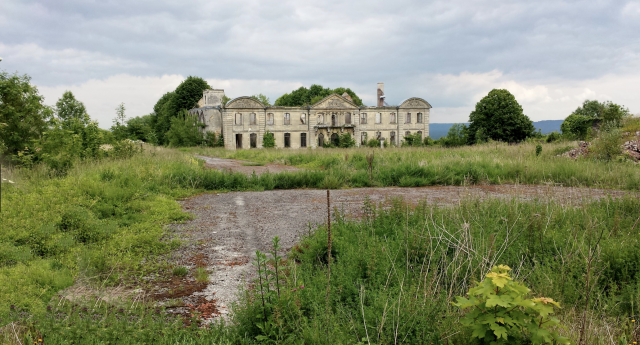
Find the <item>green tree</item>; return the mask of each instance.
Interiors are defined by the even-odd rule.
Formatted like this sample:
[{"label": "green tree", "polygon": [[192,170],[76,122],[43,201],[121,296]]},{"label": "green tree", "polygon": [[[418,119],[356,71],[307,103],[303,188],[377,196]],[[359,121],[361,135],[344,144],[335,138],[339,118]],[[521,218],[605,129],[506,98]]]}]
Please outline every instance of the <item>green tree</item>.
[{"label": "green tree", "polygon": [[274,148],[275,146],[275,139],[273,133],[272,133],[267,130],[263,137],[263,141],[262,146],[265,148]]},{"label": "green tree", "polygon": [[127,134],[130,139],[136,140],[140,140],[154,144],[156,144],[155,139],[153,125],[153,114],[146,115],[132,118],[126,120],[126,128]]},{"label": "green tree", "polygon": [[128,138],[127,128],[126,124],[127,120],[125,112],[126,108],[125,109],[124,103],[120,103],[116,109],[116,115],[113,120],[113,124],[111,130],[113,133],[116,140],[122,140]]},{"label": "green tree", "polygon": [[62,97],[57,102],[55,108],[55,112],[57,116],[62,122],[63,127],[78,133],[82,127],[83,128],[90,123],[90,118],[83,103],[76,99],[71,91],[65,91]]},{"label": "green tree", "polygon": [[403,136],[404,140],[401,146],[419,147],[424,146],[424,143],[421,137],[423,135],[420,133],[416,133],[412,134],[406,135],[404,137]]},{"label": "green tree", "polygon": [[356,142],[353,138],[350,133],[345,133],[341,135],[340,134],[338,141],[338,147],[342,148],[346,148],[355,147],[356,143]]},{"label": "green tree", "polygon": [[350,89],[341,87],[334,89],[324,88],[320,85],[313,84],[308,90],[306,87],[302,87],[289,93],[284,94],[275,101],[274,105],[279,106],[300,106],[311,105],[324,98],[334,93],[341,95],[346,92],[351,98],[354,104],[359,106],[363,105],[362,100]]},{"label": "green tree", "polygon": [[573,113],[569,115],[561,125],[561,130],[563,134],[567,134],[576,138],[583,140],[587,139],[595,122],[600,121],[604,123],[614,122],[618,127],[622,119],[630,116],[630,111],[626,108],[610,101],[602,102],[595,100],[585,100],[582,105],[576,109]]},{"label": "green tree", "polygon": [[447,136],[441,138],[437,141],[443,146],[448,147],[453,147],[465,145],[467,142],[466,134],[468,131],[466,124],[453,124],[449,129]]},{"label": "green tree", "polygon": [[198,121],[198,116],[189,114],[185,109],[178,116],[171,119],[171,125],[170,130],[166,133],[166,137],[170,145],[176,147],[184,147],[201,145],[204,141],[204,135],[202,130],[205,126],[205,124]]},{"label": "green tree", "polygon": [[266,106],[272,106],[268,97],[260,93],[261,94],[251,96],[251,98],[252,98],[260,102]]},{"label": "green tree", "polygon": [[507,142],[519,142],[524,140],[533,134],[534,128],[532,121],[524,114],[522,108],[514,97],[508,90],[502,89],[493,89],[490,93],[477,103],[474,111],[471,112],[469,120],[470,124],[468,128],[466,138],[468,144],[474,144],[478,141],[476,137],[479,131],[488,139]]},{"label": "green tree", "polygon": [[44,97],[39,94],[37,88],[31,84],[31,78],[25,74],[21,76],[17,74],[10,75],[4,71],[0,71],[0,123],[4,124],[0,129],[0,138],[2,138],[5,153],[11,155],[15,155],[26,147],[31,145],[34,140],[41,138],[43,134],[47,129],[48,121],[52,118],[53,112],[51,108],[43,104]]}]

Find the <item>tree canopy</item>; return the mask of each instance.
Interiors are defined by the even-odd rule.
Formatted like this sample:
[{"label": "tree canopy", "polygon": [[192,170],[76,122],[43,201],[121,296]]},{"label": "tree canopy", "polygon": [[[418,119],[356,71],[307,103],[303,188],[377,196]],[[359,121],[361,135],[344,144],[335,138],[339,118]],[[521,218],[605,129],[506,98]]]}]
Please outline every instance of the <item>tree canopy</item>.
[{"label": "tree canopy", "polygon": [[534,130],[533,122],[523,112],[523,110],[513,95],[507,89],[493,89],[490,93],[477,103],[474,111],[471,112],[469,120],[470,124],[466,131],[467,144],[472,144],[490,139],[498,141],[511,142],[519,142],[524,140],[533,134]]},{"label": "tree canopy", "polygon": [[621,106],[610,101],[600,102],[596,100],[585,100],[582,105],[566,118],[561,127],[562,133],[572,135],[580,139],[584,139],[588,136],[589,130],[593,125],[595,121],[601,121],[605,123],[619,123],[623,118],[631,116],[629,110]]},{"label": "tree canopy", "polygon": [[339,87],[335,89],[324,88],[320,85],[313,84],[308,90],[306,87],[302,87],[289,93],[287,93],[281,96],[275,101],[274,105],[279,106],[300,106],[311,105],[334,93],[341,95],[346,92],[351,98],[354,104],[359,106],[363,105],[362,101],[351,89],[347,88]]},{"label": "tree canopy", "polygon": [[48,122],[52,117],[53,113],[52,109],[43,104],[44,97],[40,95],[36,87],[30,83],[31,78],[25,74],[21,76],[17,74],[10,75],[4,71],[0,71],[0,124],[0,138],[2,138],[5,153],[12,155],[16,154],[30,144],[34,140],[41,138],[42,134],[46,131]]}]

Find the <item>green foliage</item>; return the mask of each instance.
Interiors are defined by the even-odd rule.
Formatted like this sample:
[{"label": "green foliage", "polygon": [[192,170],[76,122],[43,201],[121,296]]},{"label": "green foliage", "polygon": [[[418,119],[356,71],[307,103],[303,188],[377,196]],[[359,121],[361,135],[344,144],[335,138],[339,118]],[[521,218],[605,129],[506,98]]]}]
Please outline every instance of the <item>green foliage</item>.
[{"label": "green foliage", "polygon": [[127,139],[129,136],[127,132],[127,125],[126,127],[127,120],[124,103],[120,103],[116,109],[116,115],[113,120],[113,124],[111,130],[113,133],[116,140],[120,140]]},{"label": "green foliage", "polygon": [[542,146],[541,144],[537,144],[535,150],[536,156],[540,156],[540,155],[542,152]]},{"label": "green foliage", "polygon": [[355,138],[354,140],[350,133],[344,133],[339,136],[338,141],[338,147],[343,148],[348,148],[355,147],[356,143]]},{"label": "green foliage", "polygon": [[225,95],[223,95],[221,102],[224,106],[225,105],[232,99],[230,98]]},{"label": "green foliage", "polygon": [[211,147],[224,147],[224,143],[223,136],[222,134],[218,135],[217,136],[215,132],[207,131],[204,134],[204,142],[206,146]]},{"label": "green foliage", "polygon": [[158,143],[165,145],[171,143],[167,135],[173,124],[172,119],[178,117],[182,117],[182,112],[191,109],[196,106],[198,101],[202,98],[203,91],[211,88],[204,79],[197,77],[189,76],[177,87],[175,91],[167,93],[160,98],[154,106],[153,119],[151,122],[155,131],[155,137]]},{"label": "green foliage", "polygon": [[437,141],[430,138],[430,136],[428,136],[424,138],[423,143],[424,146],[432,146],[436,145]]},{"label": "green foliage", "polygon": [[598,137],[592,141],[592,145],[589,148],[590,153],[596,159],[608,162],[620,155],[622,151],[621,146],[623,142],[620,129],[613,123],[606,123],[600,129]]},{"label": "green foliage", "polygon": [[147,115],[131,118],[126,121],[126,126],[127,138],[133,140],[137,140],[147,142],[155,145],[159,143],[157,143],[157,136],[156,138],[153,122],[154,114],[149,114]]},{"label": "green foliage", "polygon": [[165,137],[167,141],[171,146],[176,147],[194,146],[201,145],[205,140],[203,129],[206,124],[199,122],[198,116],[190,114],[184,109],[179,115],[171,119],[171,126]]},{"label": "green foliage", "polygon": [[474,111],[471,112],[469,120],[470,124],[467,131],[467,143],[472,144],[485,141],[489,139],[497,141],[510,142],[520,142],[531,136],[535,130],[532,122],[523,112],[522,108],[514,97],[508,90],[502,89],[493,89],[490,93],[477,103]]},{"label": "green foliage", "polygon": [[275,146],[275,138],[273,134],[267,130],[263,137],[263,141],[262,144],[263,148],[274,148]]},{"label": "green foliage", "polygon": [[354,104],[358,106],[363,105],[362,101],[351,89],[347,88],[339,87],[335,89],[325,88],[319,85],[313,84],[308,90],[306,87],[302,87],[289,93],[287,93],[281,96],[275,101],[274,105],[279,106],[300,106],[311,105],[328,96],[334,93],[341,95],[346,92],[351,98]]},{"label": "green foliage", "polygon": [[[373,138],[367,141],[365,146],[367,147],[374,148],[380,148],[380,140]],[[388,147],[388,141],[385,140],[383,143],[384,147]]]},{"label": "green foliage", "polygon": [[468,141],[467,136],[468,130],[466,124],[453,124],[449,129],[447,136],[440,138],[438,141],[442,146],[447,147],[454,147],[461,146],[465,145]]},{"label": "green foliage", "polygon": [[596,100],[585,100],[582,106],[577,108],[572,114],[568,116],[562,124],[561,129],[564,134],[569,134],[576,138],[583,140],[588,138],[590,129],[596,121],[607,123],[615,123],[619,125],[623,119],[631,117],[628,109],[621,106],[610,101],[600,102]]},{"label": "green foliage", "polygon": [[547,143],[552,143],[557,141],[561,139],[562,137],[562,135],[556,131],[553,131],[547,135],[546,140]]},{"label": "green foliage", "polygon": [[187,275],[188,274],[188,270],[187,268],[183,266],[181,266],[173,268],[172,273],[174,276],[183,277]]},{"label": "green foliage", "polygon": [[209,275],[205,267],[197,267],[194,273],[194,278],[195,278],[197,282],[204,283],[210,282],[209,281]]},{"label": "green foliage", "polygon": [[86,113],[86,109],[83,103],[77,100],[71,91],[66,91],[56,104],[55,111],[58,118],[62,121],[64,129],[76,132],[80,132],[79,128],[82,128],[88,125],[90,121],[89,115]]},{"label": "green foliage", "polygon": [[403,136],[404,140],[401,146],[405,146],[420,147],[425,145],[422,138],[421,137],[421,133],[416,133],[412,134]]},{"label": "green foliage", "polygon": [[260,102],[266,106],[272,106],[268,97],[260,93],[261,94],[251,96],[251,98],[252,98]]},{"label": "green foliage", "polygon": [[565,344],[571,343],[568,339],[549,329],[558,325],[560,320],[551,316],[554,312],[554,306],[559,308],[559,304],[552,299],[543,297],[539,298],[527,299],[526,295],[531,291],[525,286],[512,280],[508,273],[511,269],[505,265],[496,266],[486,275],[486,279],[468,291],[469,299],[458,296],[456,306],[467,311],[461,322],[464,326],[471,327],[473,331],[472,336],[481,339],[490,344],[514,344],[509,338],[522,338],[522,333],[526,330],[533,344],[546,344],[550,343]]},{"label": "green foliage", "polygon": [[31,78],[25,74],[21,76],[17,74],[10,75],[4,71],[0,71],[0,121],[3,125],[0,128],[0,137],[3,143],[4,153],[11,155],[16,155],[26,147],[31,146],[33,140],[39,140],[47,128],[47,123],[52,117],[53,113],[52,109],[43,104],[44,98],[38,92],[37,88],[31,84]]}]

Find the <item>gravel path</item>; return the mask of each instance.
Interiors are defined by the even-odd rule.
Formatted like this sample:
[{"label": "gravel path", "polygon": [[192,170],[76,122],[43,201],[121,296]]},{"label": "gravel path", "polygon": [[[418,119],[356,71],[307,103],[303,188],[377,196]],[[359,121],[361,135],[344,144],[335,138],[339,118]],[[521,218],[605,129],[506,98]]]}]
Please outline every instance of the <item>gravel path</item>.
[{"label": "gravel path", "polygon": [[252,165],[256,163],[231,159],[227,159],[197,155],[194,157],[204,160],[206,167],[223,171],[240,172],[249,175],[254,174],[259,175],[268,172],[274,173],[286,171],[297,171],[302,169],[296,167],[270,163],[262,165]]},{"label": "gravel path", "polygon": [[[254,268],[251,262],[257,250],[268,251],[273,237],[279,236],[284,250],[289,250],[297,241],[300,234],[315,226],[326,222],[326,190],[274,190],[276,191],[217,193],[203,194],[181,201],[183,208],[194,215],[194,220],[174,226],[176,232],[187,244],[173,254],[175,262],[189,266],[195,260],[203,260],[210,274],[208,286],[193,293],[184,303],[215,303],[217,310],[211,317],[227,314],[232,303],[236,301],[239,288],[253,277]],[[401,197],[413,203],[423,200],[433,204],[444,205],[456,204],[467,197],[494,198],[509,198],[516,197],[526,200],[555,200],[571,204],[579,204],[584,200],[591,200],[609,196],[620,197],[628,192],[596,189],[522,185],[462,186],[446,186],[415,188],[368,188],[331,190],[331,203],[350,217],[359,217],[366,196],[373,202],[382,202],[389,198]]]}]

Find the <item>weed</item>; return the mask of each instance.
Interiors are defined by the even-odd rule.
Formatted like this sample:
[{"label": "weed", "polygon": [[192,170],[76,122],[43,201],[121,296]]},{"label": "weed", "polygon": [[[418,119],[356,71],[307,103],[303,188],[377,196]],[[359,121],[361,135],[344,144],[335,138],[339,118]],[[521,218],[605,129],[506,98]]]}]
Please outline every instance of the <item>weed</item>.
[{"label": "weed", "polygon": [[187,268],[183,266],[181,266],[173,268],[172,272],[174,276],[183,277],[187,275],[188,274],[188,270]]},{"label": "weed", "polygon": [[202,283],[210,282],[209,281],[209,274],[206,269],[207,268],[201,267],[197,267],[199,268],[196,268],[193,274],[197,282]]}]

